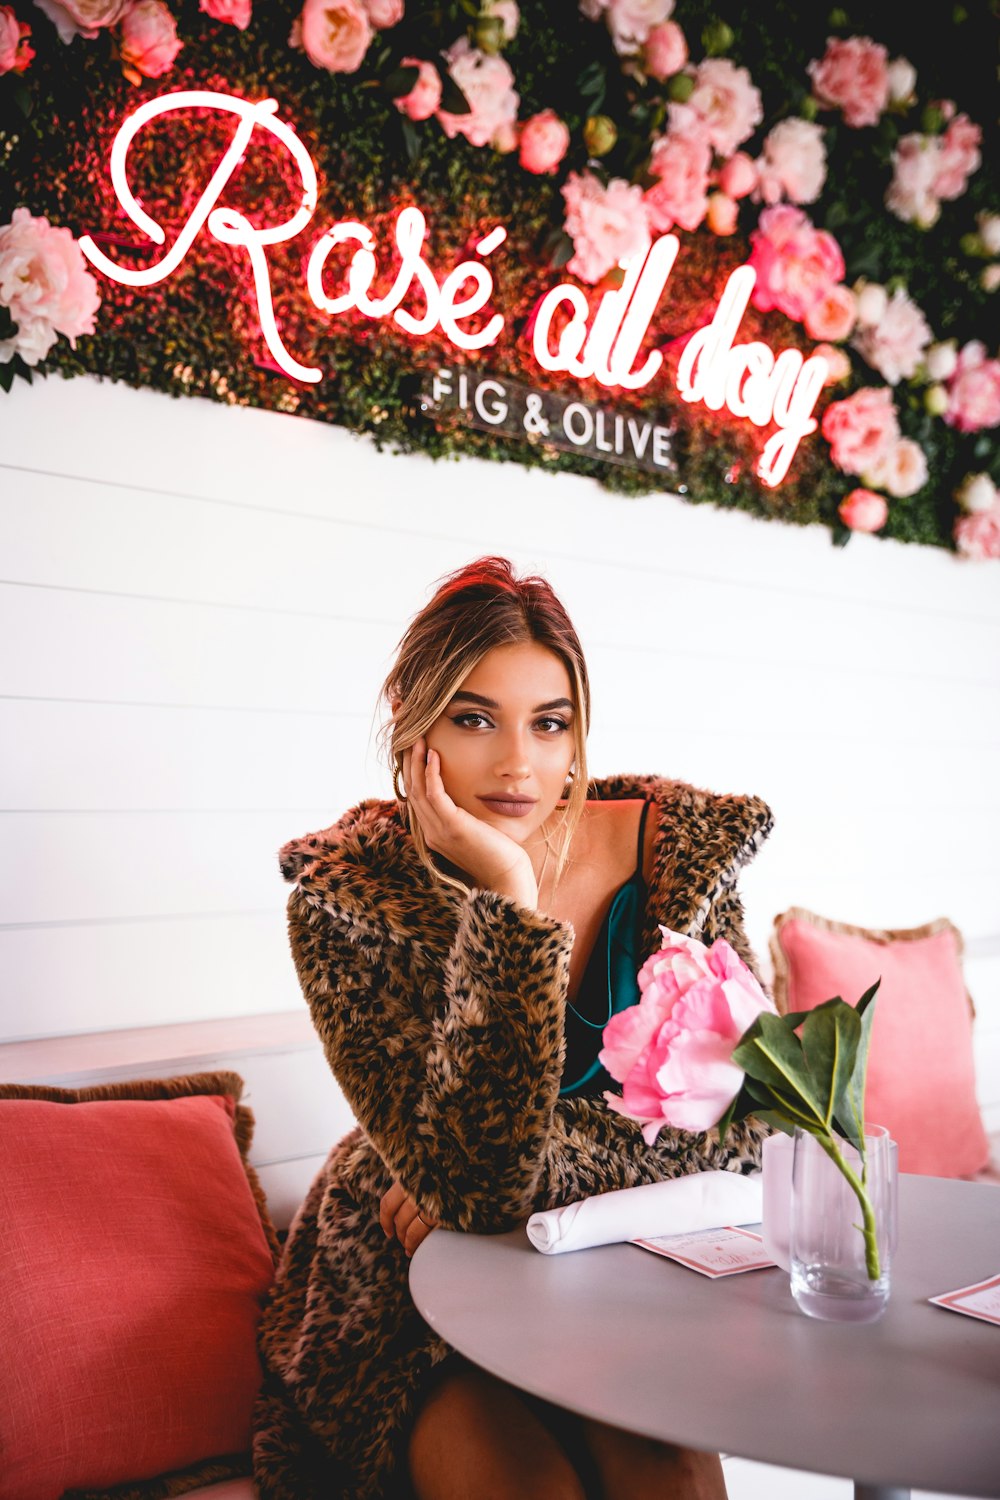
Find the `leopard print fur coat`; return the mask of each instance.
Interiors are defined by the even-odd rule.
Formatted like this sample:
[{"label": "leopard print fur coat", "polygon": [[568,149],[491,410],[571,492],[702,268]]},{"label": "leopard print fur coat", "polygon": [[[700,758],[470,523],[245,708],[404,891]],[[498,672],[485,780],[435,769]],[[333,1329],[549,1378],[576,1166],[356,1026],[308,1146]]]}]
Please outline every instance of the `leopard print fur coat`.
[{"label": "leopard print fur coat", "polygon": [[[601,1098],[558,1097],[563,1059],[563,1017],[572,928],[488,891],[461,892],[435,882],[418,858],[395,803],[368,801],[327,830],[292,841],[281,851],[281,871],[295,886],[288,905],[291,948],[301,984],[329,1062],[359,1124],[331,1153],[293,1224],[260,1332],[264,1384],[255,1422],[254,1471],[262,1500],[383,1500],[407,1494],[405,1446],[422,1388],[449,1348],[423,1324],[408,1295],[406,1253],[378,1225],[379,1200],[395,1178],[415,1197],[426,1217],[456,1230],[487,1233],[509,1229],[533,1212],[597,1193],[711,1168],[748,1172],[758,1165],[763,1128],[744,1121],[724,1138],[664,1130],[650,1148],[635,1125],[609,1111]],[[594,783],[597,798],[652,798],[659,818],[645,919],[646,952],[659,946],[658,922],[709,942],[724,935],[753,968],[735,888],[737,874],[771,830],[770,810],[759,798],[718,795],[654,777],[621,777]]]}]

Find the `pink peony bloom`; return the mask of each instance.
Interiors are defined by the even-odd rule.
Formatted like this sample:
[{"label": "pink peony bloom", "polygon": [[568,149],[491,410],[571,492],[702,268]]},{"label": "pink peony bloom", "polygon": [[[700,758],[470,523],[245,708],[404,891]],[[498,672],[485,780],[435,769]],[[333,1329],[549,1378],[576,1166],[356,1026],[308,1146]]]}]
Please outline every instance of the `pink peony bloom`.
[{"label": "pink peony bloom", "polygon": [[441,80],[437,70],[431,62],[410,57],[403,57],[400,67],[417,67],[418,77],[411,90],[405,95],[394,100],[396,107],[414,121],[425,120],[435,113],[440,103],[442,89]]},{"label": "pink peony bloom", "polygon": [[614,177],[605,188],[595,176],[585,173],[571,173],[561,190],[566,204],[565,229],[574,242],[574,255],[568,265],[569,273],[593,285],[622,261],[646,253],[651,239],[641,188]]},{"label": "pink peony bloom", "polygon": [[552,109],[546,109],[532,117],[522,127],[520,138],[520,165],[533,174],[551,174],[556,171],[570,143],[570,130]]},{"label": "pink peony bloom", "polygon": [[353,73],[360,67],[372,38],[372,29],[367,12],[359,0],[306,0],[303,10],[293,29],[289,44],[303,47],[313,66],[337,73]]},{"label": "pink peony bloom", "polygon": [[684,104],[672,106],[671,123],[679,122],[682,117],[695,116],[714,149],[722,156],[730,156],[752,133],[763,118],[761,97],[746,68],[737,68],[730,60],[723,58],[707,58],[695,69],[695,89]]},{"label": "pink peony bloom", "polygon": [[237,29],[246,30],[251,20],[251,0],[199,0],[199,9],[213,19],[220,22],[234,25]]},{"label": "pink peony bloom", "polygon": [[140,82],[141,77],[158,78],[169,72],[183,44],[178,38],[175,19],[162,0],[137,0],[124,15],[120,41],[120,54],[125,75],[134,83]]},{"label": "pink peony bloom", "polygon": [[831,447],[831,457],[834,464],[845,472],[859,475],[876,472],[900,437],[897,417],[889,387],[863,387],[851,395],[828,406],[822,420],[822,434]]},{"label": "pink peony bloom", "polygon": [[981,127],[973,122],[964,114],[959,114],[952,119],[940,140],[940,152],[932,190],[938,199],[951,201],[961,196],[966,190],[968,179],[979,167],[982,159],[980,149],[982,134]]},{"label": "pink peony bloom", "polygon": [[606,0],[603,9],[616,51],[623,56],[630,56],[638,53],[647,40],[652,30],[669,19],[674,9],[674,0]]},{"label": "pink peony bloom", "polygon": [[393,27],[402,20],[404,13],[404,0],[364,0],[364,8],[367,13],[370,24],[374,29],[381,30]]},{"label": "pink peony bloom", "polygon": [[915,67],[905,57],[899,56],[888,65],[887,73],[889,85],[890,99],[895,103],[908,104],[913,100],[917,76]]},{"label": "pink peony bloom", "polygon": [[827,343],[816,344],[812,355],[820,357],[826,362],[827,372],[824,385],[830,385],[837,384],[849,378],[851,371],[850,359],[843,349]]},{"label": "pink peony bloom", "polygon": [[948,384],[948,405],[944,417],[947,424],[963,432],[974,432],[1000,425],[1000,360],[986,358],[985,346],[980,341],[971,341],[960,351],[955,372]]},{"label": "pink peony bloom", "polygon": [[482,9],[485,15],[494,17],[500,20],[502,25],[504,41],[509,42],[515,38],[520,24],[520,11],[516,0],[485,0]]},{"label": "pink peony bloom", "polygon": [[757,167],[751,158],[743,152],[735,152],[723,165],[718,174],[718,185],[727,196],[737,200],[744,198],[753,191],[757,183]]},{"label": "pink peony bloom", "polygon": [[0,342],[0,363],[8,363],[16,354],[33,367],[47,354],[60,333],[67,337],[74,348],[76,337],[94,332],[96,314],[101,302],[95,277],[87,270],[84,258],[70,230],[52,226],[45,217],[33,217],[27,208],[17,208],[9,224],[0,226],[0,305],[6,306],[18,328],[13,336]]},{"label": "pink peony bloom", "polygon": [[892,386],[900,380],[912,378],[921,364],[925,351],[931,342],[933,335],[921,310],[899,287],[888,300],[884,314],[879,320],[862,327],[853,340],[854,346],[872,368]]},{"label": "pink peony bloom", "polygon": [[869,490],[857,487],[845,497],[838,508],[838,513],[846,526],[855,531],[872,533],[882,529],[888,517],[888,506],[884,497]]},{"label": "pink peony bloom", "polygon": [[740,1091],[745,1074],[730,1056],[744,1033],[761,1012],[776,1014],[775,1008],[745,964],[726,941],[718,938],[710,947],[661,926],[664,945],[645,962],[638,976],[641,995],[639,1003],[613,1016],[604,1030],[600,1062],[623,1087],[621,1099],[610,1093],[604,1095],[611,1109],[642,1122],[644,1139],[652,1146],[663,1126],[694,1132],[705,1132],[718,1122]]},{"label": "pink peony bloom", "polygon": [[752,301],[761,312],[777,309],[796,321],[802,321],[807,310],[828,294],[832,285],[841,282],[845,270],[843,258],[836,240],[827,231],[817,231],[801,208],[782,204],[763,210],[757,228],[751,235],[752,251],[749,261],[757,276]]},{"label": "pink peony bloom", "polygon": [[924,228],[930,228],[940,214],[940,201],[934,190],[941,159],[941,146],[939,138],[913,133],[902,137],[892,155],[893,177],[885,197],[886,207],[904,222],[913,222]]},{"label": "pink peony bloom", "polygon": [[840,342],[847,338],[854,326],[856,315],[856,302],[853,293],[845,285],[833,283],[805,309],[803,320],[806,331],[813,339]]},{"label": "pink peony bloom", "polygon": [[706,223],[711,232],[721,237],[732,235],[737,230],[739,209],[737,202],[721,192],[716,191],[709,195]]},{"label": "pink peony bloom", "polygon": [[691,232],[700,225],[708,211],[708,186],[711,161],[711,147],[705,135],[669,132],[654,141],[649,167],[650,172],[660,180],[646,191],[644,199],[651,227],[663,233],[676,225]]},{"label": "pink peony bloom", "polygon": [[968,558],[981,561],[1000,558],[1000,503],[990,510],[962,516],[955,523],[954,534],[958,552]]},{"label": "pink peony bloom", "polygon": [[797,118],[788,118],[776,125],[765,138],[763,153],[757,162],[758,182],[755,197],[767,204],[775,204],[785,199],[798,204],[814,202],[819,196],[826,179],[826,154],[823,129],[819,125]]},{"label": "pink peony bloom", "polygon": [[890,90],[886,48],[865,37],[853,37],[846,40],[828,38],[826,51],[822,60],[809,62],[808,69],[814,92],[821,103],[842,109],[845,123],[854,128],[876,124],[888,104]]},{"label": "pink peony bloom", "polygon": [[27,40],[31,33],[30,26],[17,20],[12,9],[5,5],[0,5],[0,75],[9,72],[23,73],[35,55]]},{"label": "pink peony bloom", "polygon": [[129,4],[129,0],[61,0],[35,0],[36,4],[53,23],[62,42],[68,44],[79,34],[90,40],[96,38],[100,31],[117,23]]},{"label": "pink peony bloom", "polygon": [[928,475],[928,466],[925,453],[918,443],[908,438],[899,438],[888,451],[884,459],[871,471],[866,471],[864,477],[866,483],[884,490],[895,498],[907,498],[917,493],[926,483]]},{"label": "pink peony bloom", "polygon": [[513,87],[514,75],[503,57],[489,55],[473,47],[467,37],[462,37],[444,54],[450,74],[470,104],[471,113],[458,116],[439,109],[438,118],[447,136],[453,138],[461,133],[474,146],[486,146],[504,127],[516,121],[519,98]]},{"label": "pink peony bloom", "polygon": [[643,56],[646,74],[660,81],[664,81],[682,70],[688,59],[687,43],[681,27],[675,21],[666,21],[651,29],[646,40]]}]

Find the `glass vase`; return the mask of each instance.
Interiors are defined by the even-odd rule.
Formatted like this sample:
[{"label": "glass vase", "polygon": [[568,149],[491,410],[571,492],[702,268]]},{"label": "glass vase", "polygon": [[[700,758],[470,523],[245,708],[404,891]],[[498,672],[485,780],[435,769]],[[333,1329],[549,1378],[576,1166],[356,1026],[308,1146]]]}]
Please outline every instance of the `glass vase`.
[{"label": "glass vase", "polygon": [[889,1299],[891,1279],[891,1258],[896,1234],[897,1154],[886,1128],[867,1125],[865,1137],[864,1175],[859,1154],[848,1142],[838,1138],[835,1144],[847,1169],[864,1189],[868,1211],[843,1171],[814,1136],[799,1129],[795,1130],[789,1233],[791,1291],[799,1307],[810,1316],[838,1322],[870,1322],[882,1315]]}]

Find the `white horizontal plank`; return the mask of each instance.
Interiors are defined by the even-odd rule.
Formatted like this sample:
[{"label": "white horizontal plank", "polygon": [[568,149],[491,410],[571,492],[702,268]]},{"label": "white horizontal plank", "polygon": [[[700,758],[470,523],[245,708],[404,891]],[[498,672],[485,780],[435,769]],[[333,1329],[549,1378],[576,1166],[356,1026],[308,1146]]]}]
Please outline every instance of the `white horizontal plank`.
[{"label": "white horizontal plank", "polygon": [[[356,518],[358,494],[365,495],[365,518],[372,527],[465,540],[474,551],[497,550],[497,513],[503,516],[504,551],[613,561],[634,558],[638,549],[674,574],[745,580],[750,553],[760,582],[807,598],[821,592],[858,601],[878,596],[888,604],[922,600],[935,613],[998,621],[1000,604],[990,570],[964,564],[947,553],[857,536],[846,549],[832,549],[825,527],[800,528],[684,502],[663,493],[629,500],[606,493],[593,481],[468,459],[436,464],[423,456],[378,452],[373,443],[323,423],[246,408],[229,408],[198,400],[174,401],[157,393],[82,379],[17,385],[6,401],[3,458],[15,481],[17,470],[53,472],[139,488],[269,505],[290,511]],[[40,436],[48,431],[72,432],[73,443],[41,446]],[[166,420],[173,441],[161,441]]]},{"label": "white horizontal plank", "polygon": [[[401,627],[400,609],[416,611],[432,579],[469,559],[468,543],[387,528],[378,531],[354,519],[275,511],[272,507],[113,487],[89,480],[25,473],[0,498],[0,523],[6,536],[4,578],[22,585],[298,614],[305,608],[319,616]],[[1000,683],[1000,620],[971,633],[964,617],[939,618],[920,600],[892,607],[877,597],[845,608],[837,598],[783,594],[767,587],[752,573],[740,580],[655,575],[642,552],[627,560],[549,560],[543,547],[537,565],[556,567],[584,644],[648,648],[657,641],[703,661],[746,662],[764,656],[773,663],[836,670]],[[416,580],[411,600],[399,598],[398,579]],[[688,640],[693,620],[698,621],[697,642]]]}]

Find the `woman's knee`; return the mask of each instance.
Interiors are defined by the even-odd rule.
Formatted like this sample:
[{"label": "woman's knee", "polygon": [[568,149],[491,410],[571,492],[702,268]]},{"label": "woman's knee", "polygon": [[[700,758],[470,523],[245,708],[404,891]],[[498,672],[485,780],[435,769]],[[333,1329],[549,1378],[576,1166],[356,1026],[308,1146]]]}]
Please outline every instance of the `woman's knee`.
[{"label": "woman's knee", "polygon": [[606,1500],[684,1500],[726,1500],[727,1493],[719,1455],[668,1444],[623,1431],[595,1421],[584,1423],[585,1440],[598,1472]]}]

